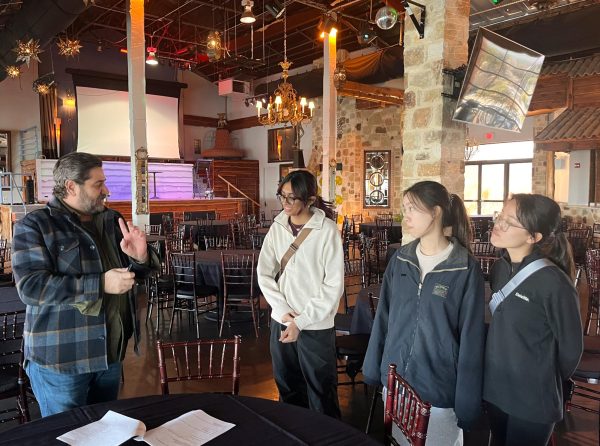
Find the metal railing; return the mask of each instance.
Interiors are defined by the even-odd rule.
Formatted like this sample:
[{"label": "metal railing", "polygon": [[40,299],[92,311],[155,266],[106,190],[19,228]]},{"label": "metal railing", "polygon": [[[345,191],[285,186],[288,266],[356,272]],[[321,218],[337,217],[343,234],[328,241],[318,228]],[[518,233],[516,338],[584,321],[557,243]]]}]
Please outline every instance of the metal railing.
[{"label": "metal railing", "polygon": [[257,209],[260,210],[260,203],[257,202],[251,198],[245,193],[238,188],[220,175],[217,175],[220,180],[224,181],[227,185],[227,198],[231,198],[231,191],[230,193],[231,188],[232,188],[252,203],[252,211],[254,214],[255,210],[254,207],[256,206]]}]

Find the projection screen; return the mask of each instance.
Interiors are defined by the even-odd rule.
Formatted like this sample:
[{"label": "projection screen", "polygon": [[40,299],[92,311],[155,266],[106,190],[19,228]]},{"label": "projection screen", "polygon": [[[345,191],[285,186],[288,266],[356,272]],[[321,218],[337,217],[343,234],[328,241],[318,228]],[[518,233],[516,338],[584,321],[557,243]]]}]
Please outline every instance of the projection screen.
[{"label": "projection screen", "polygon": [[[77,86],[76,93],[78,120],[78,141],[77,150],[103,156],[130,156],[129,104],[128,99],[129,92]],[[165,158],[180,159],[178,143],[178,98],[146,94],[146,103],[147,138],[149,158]]]}]

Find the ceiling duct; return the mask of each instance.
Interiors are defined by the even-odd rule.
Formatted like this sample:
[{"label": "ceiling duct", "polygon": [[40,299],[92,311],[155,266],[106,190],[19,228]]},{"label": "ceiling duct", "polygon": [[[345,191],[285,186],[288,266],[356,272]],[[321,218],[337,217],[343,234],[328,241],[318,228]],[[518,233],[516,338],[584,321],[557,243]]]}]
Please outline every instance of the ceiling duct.
[{"label": "ceiling duct", "polygon": [[39,40],[40,47],[44,48],[54,37],[68,27],[86,8],[85,3],[81,0],[24,0],[22,7],[13,17],[0,32],[0,82],[6,78],[6,72],[4,67],[11,65],[19,65],[23,62],[16,62],[17,54],[13,51],[17,40],[26,41],[30,39]]}]

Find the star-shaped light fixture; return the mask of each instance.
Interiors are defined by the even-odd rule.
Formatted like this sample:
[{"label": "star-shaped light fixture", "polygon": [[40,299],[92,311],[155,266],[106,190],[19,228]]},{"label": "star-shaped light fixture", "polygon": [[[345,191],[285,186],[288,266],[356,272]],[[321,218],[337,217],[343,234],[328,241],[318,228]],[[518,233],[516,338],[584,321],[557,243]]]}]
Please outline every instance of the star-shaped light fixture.
[{"label": "star-shaped light fixture", "polygon": [[29,66],[30,62],[32,59],[40,63],[39,54],[44,51],[41,50],[39,44],[39,40],[30,39],[28,42],[23,42],[17,39],[17,47],[12,50],[18,54],[16,60],[24,62]]},{"label": "star-shaped light fixture", "polygon": [[60,55],[67,57],[73,57],[79,54],[82,47],[79,40],[66,38],[64,39],[60,38],[57,44]]},{"label": "star-shaped light fixture", "polygon": [[13,79],[19,77],[21,73],[20,69],[18,66],[10,65],[5,68],[5,70],[8,76]]}]

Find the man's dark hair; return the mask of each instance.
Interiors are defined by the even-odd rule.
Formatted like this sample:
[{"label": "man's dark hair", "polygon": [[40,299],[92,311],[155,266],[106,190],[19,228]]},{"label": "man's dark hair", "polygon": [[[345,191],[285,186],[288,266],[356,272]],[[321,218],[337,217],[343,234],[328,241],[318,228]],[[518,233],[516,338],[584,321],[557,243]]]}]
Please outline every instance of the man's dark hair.
[{"label": "man's dark hair", "polygon": [[53,190],[54,195],[58,198],[64,198],[66,195],[66,181],[71,180],[81,185],[90,177],[90,170],[97,167],[102,167],[102,160],[95,155],[82,152],[73,152],[59,158],[53,169],[53,175],[55,183]]}]

